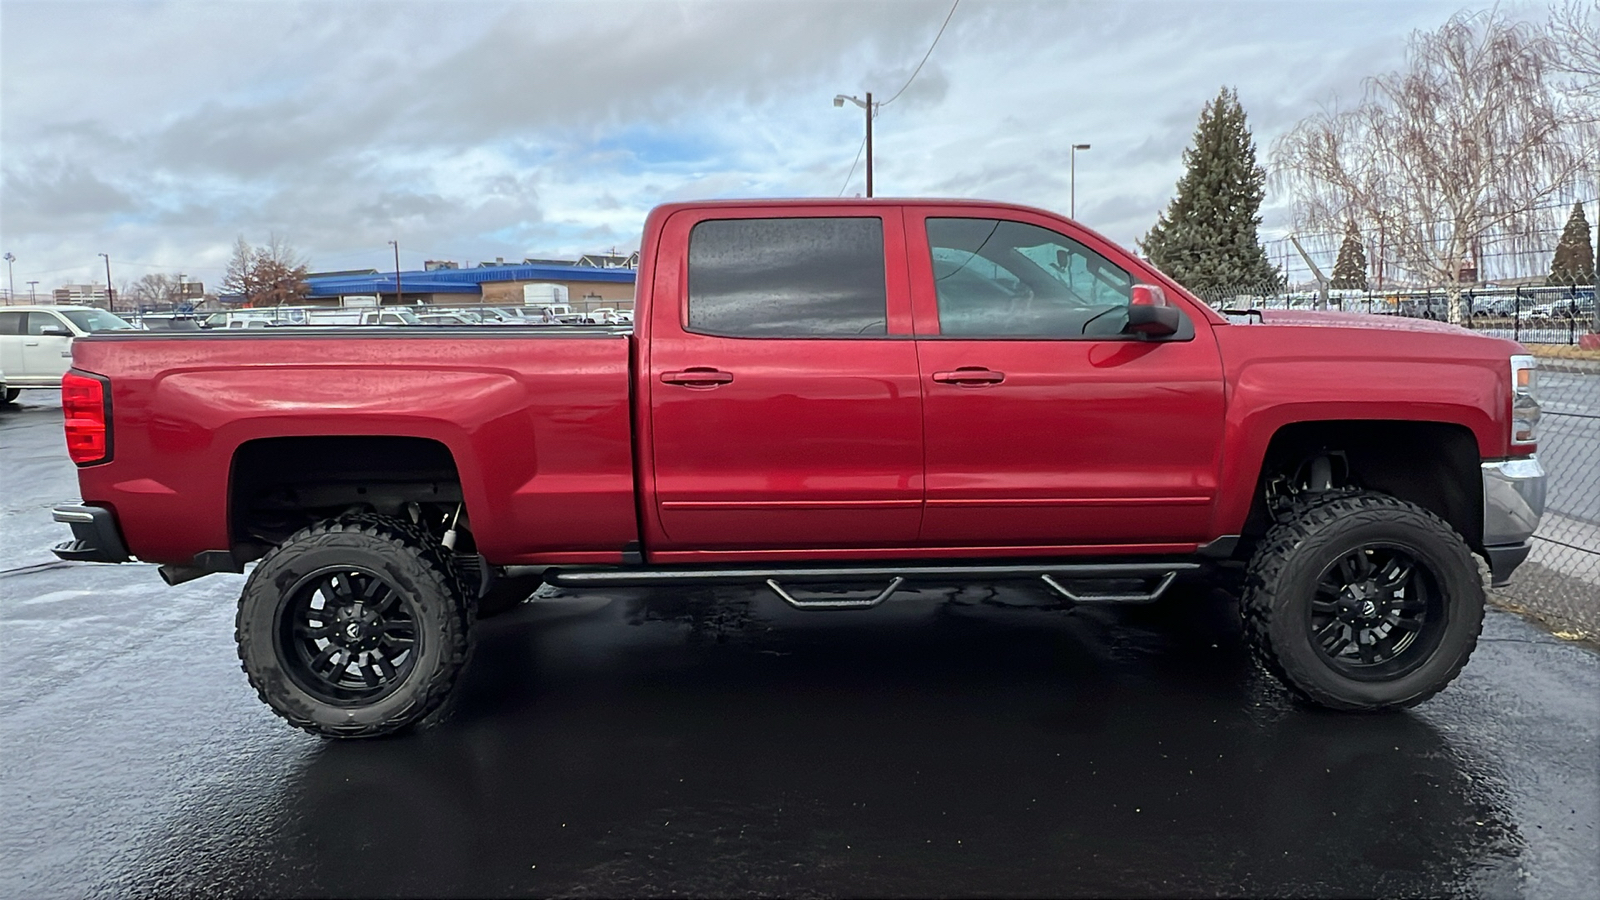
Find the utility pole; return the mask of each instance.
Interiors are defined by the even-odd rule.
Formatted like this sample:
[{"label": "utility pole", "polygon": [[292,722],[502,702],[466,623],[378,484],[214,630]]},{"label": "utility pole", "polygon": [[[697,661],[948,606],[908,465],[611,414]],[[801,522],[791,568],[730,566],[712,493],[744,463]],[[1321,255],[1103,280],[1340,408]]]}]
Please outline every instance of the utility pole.
[{"label": "utility pole", "polygon": [[868,198],[873,197],[873,147],[872,130],[873,108],[872,94],[869,90],[866,94],[865,114],[866,119],[866,194]]},{"label": "utility pole", "polygon": [[[1591,315],[1590,330],[1596,334],[1600,334],[1600,265],[1596,265],[1594,271]],[[1600,223],[1600,190],[1597,190],[1596,215],[1596,221]],[[1596,246],[1600,248],[1600,229],[1597,229]],[[1595,258],[1600,260],[1600,252],[1596,252]],[[1597,189],[1600,189],[1600,181],[1596,182]]]},{"label": "utility pole", "polygon": [[1084,143],[1082,144],[1073,144],[1069,153],[1070,165],[1070,195],[1069,218],[1075,218],[1075,155],[1078,150],[1090,150],[1090,144]]},{"label": "utility pole", "polygon": [[9,286],[7,297],[7,304],[13,303],[15,298],[13,265],[16,258],[11,252],[6,252],[3,258],[7,262]]},{"label": "utility pole", "polygon": [[108,311],[116,313],[116,306],[115,294],[112,284],[112,279],[110,263],[108,254],[104,253],[97,254],[104,259],[105,263],[107,282],[107,289]]},{"label": "utility pole", "polygon": [[35,297],[35,287],[38,283],[38,280],[27,281],[30,289],[30,304],[34,304],[36,302]]},{"label": "utility pole", "polygon": [[401,283],[401,275],[397,240],[391,240],[387,242],[394,248],[396,284],[396,304],[399,305],[403,304],[403,291]]},{"label": "utility pole", "polygon": [[855,97],[840,94],[835,96],[833,103],[835,107],[842,107],[846,101],[853,103],[864,109],[866,117],[865,152],[866,158],[866,195],[869,199],[874,196],[873,184],[874,180],[872,123],[875,105],[873,101],[871,92],[867,92],[865,102]]}]

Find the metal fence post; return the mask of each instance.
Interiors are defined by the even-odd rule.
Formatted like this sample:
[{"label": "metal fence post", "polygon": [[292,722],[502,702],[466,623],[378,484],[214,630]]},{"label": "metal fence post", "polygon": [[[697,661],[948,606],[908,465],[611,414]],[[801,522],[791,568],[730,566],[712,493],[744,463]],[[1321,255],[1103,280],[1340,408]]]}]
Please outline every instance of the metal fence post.
[{"label": "metal fence post", "polygon": [[1520,285],[1515,288],[1514,297],[1513,317],[1514,331],[1513,339],[1520,342],[1520,316],[1522,288]]}]

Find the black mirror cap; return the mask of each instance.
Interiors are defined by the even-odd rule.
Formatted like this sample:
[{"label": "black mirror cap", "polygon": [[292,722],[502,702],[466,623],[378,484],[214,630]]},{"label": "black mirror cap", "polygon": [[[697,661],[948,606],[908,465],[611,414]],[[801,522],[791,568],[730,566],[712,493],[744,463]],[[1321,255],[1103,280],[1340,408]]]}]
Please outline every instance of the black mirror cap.
[{"label": "black mirror cap", "polygon": [[1122,333],[1138,335],[1149,338],[1172,336],[1178,332],[1183,317],[1178,309],[1170,306],[1130,305],[1127,310],[1127,321]]}]

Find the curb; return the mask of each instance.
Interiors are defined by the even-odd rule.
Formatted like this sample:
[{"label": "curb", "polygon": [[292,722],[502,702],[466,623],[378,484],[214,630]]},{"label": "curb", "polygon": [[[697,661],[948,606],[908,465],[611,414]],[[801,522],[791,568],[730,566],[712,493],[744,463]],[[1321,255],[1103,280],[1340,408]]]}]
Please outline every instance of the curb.
[{"label": "curb", "polygon": [[1538,369],[1546,371],[1579,374],[1600,374],[1600,361],[1551,358],[1538,358]]}]

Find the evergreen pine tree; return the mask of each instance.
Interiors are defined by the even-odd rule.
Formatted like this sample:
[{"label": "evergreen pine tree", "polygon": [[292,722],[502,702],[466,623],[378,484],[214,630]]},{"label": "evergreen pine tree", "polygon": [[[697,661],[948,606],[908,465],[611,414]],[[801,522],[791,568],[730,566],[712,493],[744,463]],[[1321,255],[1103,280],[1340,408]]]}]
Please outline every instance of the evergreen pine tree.
[{"label": "evergreen pine tree", "polygon": [[1367,262],[1364,249],[1353,221],[1348,224],[1344,238],[1339,250],[1329,286],[1334,289],[1355,290],[1366,290],[1368,286]]},{"label": "evergreen pine tree", "polygon": [[1590,239],[1590,226],[1585,217],[1583,205],[1580,201],[1574,207],[1555,250],[1547,283],[1553,285],[1587,285],[1594,283],[1596,258]]},{"label": "evergreen pine tree", "polygon": [[1152,262],[1191,291],[1209,291],[1217,289],[1275,290],[1280,277],[1258,240],[1259,209],[1264,196],[1265,170],[1256,163],[1256,149],[1235,89],[1223,88],[1201,113],[1192,144],[1183,154],[1186,172],[1176,185],[1176,195],[1150,231],[1139,243]]}]

